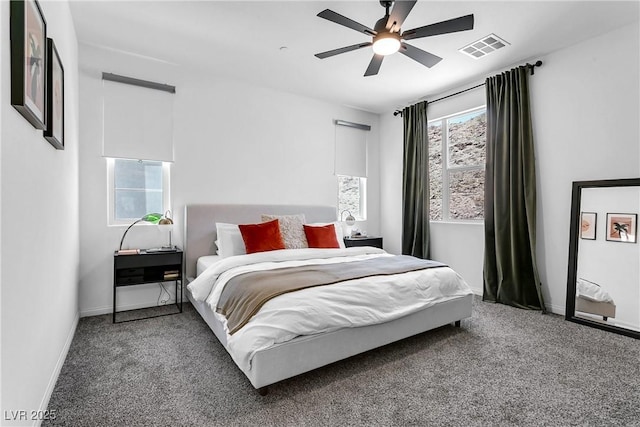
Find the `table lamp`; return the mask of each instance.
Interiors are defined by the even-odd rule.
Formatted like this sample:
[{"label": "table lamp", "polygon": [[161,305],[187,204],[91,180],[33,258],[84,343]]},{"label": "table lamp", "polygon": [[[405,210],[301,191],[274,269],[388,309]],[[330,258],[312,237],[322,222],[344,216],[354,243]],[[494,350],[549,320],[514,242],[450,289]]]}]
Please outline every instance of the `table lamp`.
[{"label": "table lamp", "polygon": [[346,210],[341,213],[341,221],[343,220],[343,216],[345,212],[348,214],[346,218],[344,220],[347,226],[352,226],[354,225],[356,220],[355,219],[349,211]]},{"label": "table lamp", "polygon": [[[345,210],[341,212],[341,221],[345,222],[347,226],[345,235],[350,236],[352,235],[352,228],[356,221],[355,219],[349,211]],[[348,213],[345,219],[343,220],[344,213]]]},{"label": "table lamp", "polygon": [[171,217],[171,211],[167,210],[164,215],[158,222],[158,226],[164,228],[164,227],[168,227],[169,231],[169,244],[168,246],[164,246],[162,247],[163,249],[172,248],[172,230],[174,222],[173,221]]},{"label": "table lamp", "polygon": [[120,244],[119,250],[121,251],[122,249],[123,242],[129,230],[136,224],[143,221],[152,223],[157,224],[163,217],[163,215],[158,213],[149,213],[132,223],[125,231],[122,237]]}]

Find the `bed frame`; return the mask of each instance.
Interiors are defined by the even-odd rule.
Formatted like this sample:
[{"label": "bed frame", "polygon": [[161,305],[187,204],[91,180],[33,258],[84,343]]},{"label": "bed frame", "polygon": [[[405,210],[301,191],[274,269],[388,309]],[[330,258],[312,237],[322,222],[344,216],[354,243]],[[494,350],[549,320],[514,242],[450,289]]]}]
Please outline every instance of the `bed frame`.
[{"label": "bed frame", "polygon": [[616,312],[616,305],[612,302],[599,302],[586,299],[576,295],[575,311],[578,312],[578,311],[598,316],[602,316],[603,320],[607,321],[609,317],[615,318]]},{"label": "bed frame", "polygon": [[[472,316],[472,294],[440,303],[409,315],[386,323],[362,327],[341,329],[334,332],[301,337],[255,353],[252,363],[252,369],[244,372],[253,386],[262,394],[266,394],[267,386],[283,380],[372,349],[451,323],[461,326],[459,321]],[[335,207],[322,206],[197,204],[185,206],[184,248],[186,273],[188,283],[195,277],[197,259],[201,256],[215,254],[216,222],[239,223],[254,223],[260,221],[261,214],[287,215],[304,213],[307,222],[331,222],[336,220],[337,214]],[[222,327],[206,304],[195,300],[187,289],[187,297],[226,349],[226,335]]]}]

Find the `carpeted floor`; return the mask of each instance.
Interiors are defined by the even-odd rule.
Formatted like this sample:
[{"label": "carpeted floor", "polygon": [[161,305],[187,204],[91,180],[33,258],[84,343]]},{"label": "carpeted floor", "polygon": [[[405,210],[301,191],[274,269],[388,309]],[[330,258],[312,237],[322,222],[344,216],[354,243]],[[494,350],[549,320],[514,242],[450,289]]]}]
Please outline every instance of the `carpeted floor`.
[{"label": "carpeted floor", "polygon": [[109,315],[81,319],[68,356],[50,401],[49,410],[55,411],[56,419],[43,425],[94,426],[245,426],[370,426],[374,425],[471,426],[527,425],[544,426],[640,426],[640,341],[565,321],[562,317],[482,302],[476,297],[473,317],[462,322],[462,328],[446,326],[273,385],[266,397],[259,396],[190,304],[182,314],[113,325]]}]

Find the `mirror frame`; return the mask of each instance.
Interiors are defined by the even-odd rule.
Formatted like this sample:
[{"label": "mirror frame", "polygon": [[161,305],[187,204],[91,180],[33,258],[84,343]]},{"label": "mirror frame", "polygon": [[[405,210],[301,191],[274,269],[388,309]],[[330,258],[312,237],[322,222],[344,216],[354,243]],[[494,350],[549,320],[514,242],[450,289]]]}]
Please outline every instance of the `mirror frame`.
[{"label": "mirror frame", "polygon": [[638,339],[640,339],[640,331],[636,331],[612,325],[597,322],[586,318],[576,317],[575,312],[575,302],[577,271],[580,213],[582,189],[593,188],[619,187],[640,186],[640,178],[631,178],[629,179],[617,179],[590,181],[574,181],[572,188],[569,253],[566,305],[565,319],[569,321],[628,336]]}]

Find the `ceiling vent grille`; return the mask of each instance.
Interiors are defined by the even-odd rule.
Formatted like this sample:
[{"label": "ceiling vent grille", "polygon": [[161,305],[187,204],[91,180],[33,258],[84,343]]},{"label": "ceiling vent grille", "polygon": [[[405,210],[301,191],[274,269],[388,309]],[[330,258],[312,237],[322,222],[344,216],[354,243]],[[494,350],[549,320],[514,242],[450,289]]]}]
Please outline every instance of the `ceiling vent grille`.
[{"label": "ceiling vent grille", "polygon": [[510,44],[494,34],[490,34],[481,39],[471,43],[459,49],[459,51],[476,59],[483,57]]}]

